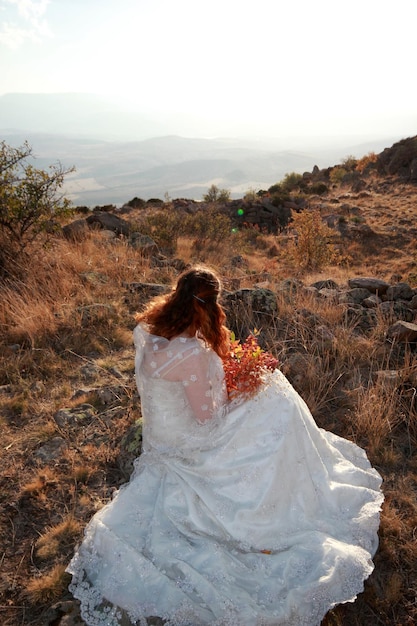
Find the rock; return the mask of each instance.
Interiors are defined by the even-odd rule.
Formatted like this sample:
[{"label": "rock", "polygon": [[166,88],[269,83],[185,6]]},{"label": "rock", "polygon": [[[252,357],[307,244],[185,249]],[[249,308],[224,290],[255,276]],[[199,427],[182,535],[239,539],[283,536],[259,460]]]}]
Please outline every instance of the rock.
[{"label": "rock", "polygon": [[347,324],[362,332],[366,332],[376,327],[377,323],[377,317],[376,313],[374,309],[368,309],[358,305],[356,306],[350,306],[346,309],[345,314],[345,320]]},{"label": "rock", "polygon": [[136,249],[140,250],[144,256],[149,257],[159,254],[159,249],[155,241],[150,237],[139,232],[133,232],[130,237],[129,244]]},{"label": "rock", "polygon": [[82,376],[86,382],[92,382],[96,379],[99,374],[99,368],[93,363],[87,363],[80,368],[80,372]]},{"label": "rock", "polygon": [[399,300],[411,300],[414,295],[414,291],[409,285],[409,283],[401,282],[391,286],[386,290],[385,299],[394,301]]},{"label": "rock", "polygon": [[321,280],[316,282],[311,285],[311,287],[313,287],[320,291],[320,290],[325,289],[337,290],[338,288],[338,284],[334,281],[330,279],[325,279],[327,280]]},{"label": "rock", "polygon": [[278,286],[277,289],[277,295],[281,296],[286,302],[291,302],[296,294],[303,288],[304,291],[305,287],[301,280],[291,278],[283,280]]},{"label": "rock", "polygon": [[259,288],[251,289],[248,288],[235,291],[225,295],[223,299],[228,306],[238,303],[242,303],[253,312],[259,314],[274,315],[278,313],[277,297],[273,291],[265,288]]},{"label": "rock", "polygon": [[236,255],[232,257],[230,261],[231,267],[237,267],[248,268],[249,264],[247,260],[241,255]]},{"label": "rock", "polygon": [[39,448],[34,454],[36,458],[44,462],[49,462],[58,458],[61,456],[63,450],[67,445],[66,441],[61,437],[57,436],[48,441]]},{"label": "rock", "polygon": [[122,397],[126,395],[125,389],[121,386],[109,386],[97,389],[96,390],[97,397],[98,397],[102,404],[106,405],[111,404],[115,402],[120,402]]},{"label": "rock", "polygon": [[285,359],[281,365],[281,369],[285,376],[289,378],[294,385],[300,384],[304,379],[305,375],[304,374],[308,367],[308,356],[296,352],[291,354]]},{"label": "rock", "polygon": [[129,428],[121,440],[120,451],[118,458],[118,464],[127,478],[132,473],[134,461],[141,453],[142,449],[142,428],[143,426],[142,419],[139,419]]},{"label": "rock", "polygon": [[358,237],[363,239],[367,239],[374,236],[376,234],[369,225],[365,223],[359,224],[350,224],[348,229],[349,235]]},{"label": "rock", "polygon": [[75,427],[81,424],[85,425],[93,419],[95,415],[95,410],[93,406],[87,403],[84,403],[71,408],[65,408],[58,410],[53,417],[55,421],[60,428],[70,427]]},{"label": "rock", "polygon": [[362,305],[368,308],[376,308],[382,301],[377,294],[372,294],[367,298],[366,298],[362,301]]},{"label": "rock", "polygon": [[129,223],[116,215],[103,211],[96,211],[86,218],[88,225],[93,228],[95,227],[104,230],[110,230],[118,235],[129,236],[131,228]]},{"label": "rock", "polygon": [[323,288],[318,291],[319,298],[320,297],[328,300],[332,300],[336,301],[338,298],[338,290],[336,289],[327,288]]},{"label": "rock", "polygon": [[60,601],[48,608],[42,616],[42,624],[45,626],[85,626],[85,621],[81,618],[79,605],[78,601],[72,600],[68,600],[64,601]]},{"label": "rock", "polygon": [[406,304],[400,301],[385,301],[380,304],[378,308],[379,310],[385,318],[391,321],[398,320],[402,320],[408,322],[412,322],[415,316],[414,311],[408,307],[408,303]]},{"label": "rock", "polygon": [[360,304],[371,295],[368,289],[364,288],[356,287],[344,292],[340,294],[339,299],[339,303],[344,304],[342,303],[353,304]]},{"label": "rock", "polygon": [[372,293],[376,293],[380,295],[385,294],[387,290],[390,286],[390,284],[382,280],[376,278],[368,277],[356,277],[348,280],[348,284],[351,289],[356,288],[362,288],[366,289]]},{"label": "rock", "polygon": [[[247,288],[224,294],[222,300],[222,304],[226,311],[229,326],[239,339],[245,340],[249,334],[253,332],[256,327],[260,331],[265,326],[271,326],[272,319],[277,316],[278,312],[277,296],[273,291],[264,288],[254,289]],[[260,336],[260,344],[262,347],[262,336]]]},{"label": "rock", "polygon": [[412,137],[403,139],[389,147],[384,149],[378,156],[377,163],[377,168],[379,173],[393,175],[397,175],[409,180],[415,175],[415,161],[417,158],[417,137]]},{"label": "rock", "polygon": [[64,226],[62,230],[64,237],[69,240],[74,242],[81,241],[89,235],[90,231],[87,221],[84,219],[78,219]]},{"label": "rock", "polygon": [[386,335],[387,339],[391,339],[402,343],[413,342],[417,342],[417,324],[407,322],[400,320],[395,323],[388,328]]},{"label": "rock", "polygon": [[80,388],[75,391],[71,397],[72,402],[73,401],[85,396],[95,393],[96,393],[96,388],[90,387],[86,387],[88,388]]},{"label": "rock", "polygon": [[166,285],[151,283],[134,282],[125,285],[131,293],[139,293],[144,295],[149,298],[152,298],[159,295],[165,294],[171,291],[171,287]]},{"label": "rock", "polygon": [[111,230],[105,229],[104,229],[100,231],[100,237],[105,240],[110,241],[114,240],[117,236],[115,232]]},{"label": "rock", "polygon": [[315,340],[318,345],[323,349],[327,350],[331,348],[334,342],[335,338],[334,334],[332,332],[328,327],[324,325],[319,325],[315,330]]}]

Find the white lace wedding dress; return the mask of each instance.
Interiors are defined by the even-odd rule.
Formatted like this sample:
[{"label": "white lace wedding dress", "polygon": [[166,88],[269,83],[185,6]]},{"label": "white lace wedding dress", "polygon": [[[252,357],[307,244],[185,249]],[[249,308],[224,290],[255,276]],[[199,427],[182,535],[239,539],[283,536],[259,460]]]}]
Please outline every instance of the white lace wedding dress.
[{"label": "white lace wedding dress", "polygon": [[81,614],[88,626],[114,626],[127,623],[146,625],[146,616],[158,616],[174,626],[317,626],[329,609],[338,603],[353,601],[373,569],[372,559],[378,543],[379,512],[383,498],[380,488],[381,476],[370,465],[364,451],[352,443],[317,427],[306,405],[279,370],[270,375],[254,399],[227,405],[221,360],[197,338],[180,337],[170,341],[150,335],[139,326],[135,330],[137,381],[143,413],[143,450],[130,481],[119,490],[114,499],[93,517],[86,530],[85,537],[67,569],[73,576],[70,590],[81,602]]}]

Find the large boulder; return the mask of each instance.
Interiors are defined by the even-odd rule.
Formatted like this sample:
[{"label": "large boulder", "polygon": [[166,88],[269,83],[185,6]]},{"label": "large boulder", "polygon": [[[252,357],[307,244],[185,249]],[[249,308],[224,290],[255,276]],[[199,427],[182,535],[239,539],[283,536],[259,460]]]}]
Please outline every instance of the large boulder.
[{"label": "large boulder", "polygon": [[261,330],[271,326],[278,313],[277,295],[271,290],[264,288],[247,288],[234,291],[224,295],[222,299],[222,303],[226,311],[228,324],[231,329],[239,339],[244,339],[256,329]]},{"label": "large boulder", "polygon": [[84,219],[78,219],[64,226],[62,229],[63,234],[65,238],[71,241],[81,241],[87,237],[90,231],[87,221]]},{"label": "large boulder", "polygon": [[348,280],[349,287],[352,289],[355,288],[361,288],[366,289],[372,293],[378,293],[378,295],[384,294],[390,286],[390,284],[380,279],[371,277],[356,277]]},{"label": "large boulder", "polygon": [[386,148],[378,157],[377,164],[378,173],[399,176],[407,180],[411,180],[411,175],[415,176],[415,162],[417,158],[417,136],[404,139],[394,144],[390,148]]},{"label": "large boulder", "polygon": [[403,343],[412,342],[417,342],[417,324],[406,322],[401,320],[396,322],[388,328],[386,335],[387,339]]},{"label": "large boulder", "polygon": [[397,301],[398,300],[411,300],[415,294],[414,290],[410,287],[408,283],[401,282],[396,284],[389,287],[386,292],[384,299],[389,300]]},{"label": "large boulder", "polygon": [[95,211],[85,219],[91,228],[97,228],[112,231],[118,235],[129,236],[131,228],[129,223],[116,215],[103,211]]}]

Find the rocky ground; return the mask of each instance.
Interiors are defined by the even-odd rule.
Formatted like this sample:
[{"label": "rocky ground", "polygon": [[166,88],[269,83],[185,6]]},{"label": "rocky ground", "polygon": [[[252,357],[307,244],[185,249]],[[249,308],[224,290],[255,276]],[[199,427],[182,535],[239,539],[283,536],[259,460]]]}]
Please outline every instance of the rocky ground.
[{"label": "rocky ground", "polygon": [[[325,619],[326,626],[382,624],[408,626],[417,622],[415,602],[416,570],[415,530],[417,526],[417,406],[415,401],[417,382],[417,187],[412,181],[374,173],[359,190],[351,185],[330,185],[327,194],[309,196],[304,210],[317,209],[332,231],[332,241],[343,252],[342,264],[304,273],[290,264],[286,252],[292,227],[258,237],[253,248],[247,246],[220,258],[219,247],[211,255],[199,254],[224,275],[227,289],[224,300],[230,326],[241,336],[257,327],[265,347],[276,353],[287,376],[309,404],[318,423],[365,446],[372,461],[384,475],[386,497],[376,569],[360,598],[351,606],[339,607]],[[128,478],[141,445],[140,403],[134,386],[131,335],[134,311],[146,300],[162,290],[191,258],[183,247],[173,258],[160,256],[156,242],[140,239],[126,258],[123,279],[113,277],[117,243],[130,237],[130,231],[120,231],[120,219],[129,223],[136,213],[127,211],[105,219],[114,220],[92,234],[100,240],[100,256],[93,256],[81,233],[89,232],[85,216],[79,215],[76,237],[73,229],[68,245],[79,251],[76,290],[88,283],[89,299],[71,313],[78,321],[62,323],[53,342],[26,342],[7,332],[2,341],[4,356],[0,397],[2,437],[0,484],[0,534],[1,538],[0,617],[3,626],[81,626],[78,607],[67,591],[68,576],[63,572],[87,521]],[[371,405],[371,417],[382,402],[385,410],[376,424],[357,422]],[[140,246],[147,247],[149,256],[141,256]],[[72,295],[61,306],[69,307]]]}]

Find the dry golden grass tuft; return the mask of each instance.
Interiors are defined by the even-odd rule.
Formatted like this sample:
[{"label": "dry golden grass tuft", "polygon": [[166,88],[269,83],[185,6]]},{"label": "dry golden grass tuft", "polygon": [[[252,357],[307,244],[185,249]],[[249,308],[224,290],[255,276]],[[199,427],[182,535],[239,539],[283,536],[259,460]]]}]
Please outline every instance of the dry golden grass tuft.
[{"label": "dry golden grass tuft", "polygon": [[36,543],[36,555],[42,559],[50,559],[59,555],[63,549],[72,546],[75,538],[79,536],[81,528],[81,522],[70,515],[57,525],[46,530],[39,538]]},{"label": "dry golden grass tuft", "polygon": [[26,589],[25,589],[28,599],[36,605],[47,605],[60,597],[65,590],[70,577],[65,572],[65,564],[59,564],[54,566],[48,571],[35,578],[30,579],[26,585]]},{"label": "dry golden grass tuft", "polygon": [[24,495],[37,496],[45,491],[49,486],[54,485],[57,481],[57,476],[51,468],[47,467],[37,472],[28,482],[21,485],[21,494]]},{"label": "dry golden grass tuft", "polygon": [[[0,622],[11,626],[25,623],[42,626],[46,608],[57,600],[70,599],[65,568],[90,516],[108,501],[129,475],[121,449],[122,437],[141,415],[134,387],[132,334],[135,311],[144,299],[130,293],[127,284],[137,281],[170,285],[179,273],[172,266],[158,267],[122,239],[107,241],[96,231],[76,244],[57,238],[49,248],[35,250],[30,264],[20,266],[18,281],[9,278],[0,285],[0,421],[3,443],[0,449],[0,523],[2,579],[14,582],[0,585]],[[372,275],[389,281],[394,273],[417,284],[415,238],[410,231],[417,216],[417,188],[401,184],[384,186],[375,178],[363,194],[339,186],[310,204],[325,216],[324,202],[330,214],[337,212],[354,234],[345,238],[335,234],[332,241],[339,251],[338,263],[317,269],[304,269],[290,257],[292,235],[285,232],[273,236],[251,229],[226,234],[219,240],[196,246],[196,238],[179,232],[175,256],[187,263],[204,262],[220,272],[226,291],[259,285],[276,292],[277,313],[259,328],[263,344],[279,358],[285,373],[309,406],[318,424],[354,441],[365,448],[373,465],[383,474],[385,499],[381,517],[380,546],[375,558],[375,571],[365,585],[365,590],[354,603],[337,607],[326,616],[322,626],[407,625],[417,623],[415,592],[417,585],[417,454],[417,355],[414,348],[391,345],[384,339],[388,321],[380,315],[375,328],[364,334],[345,320],[344,309],[330,298],[318,298],[304,287],[328,278],[343,286],[351,276]],[[256,313],[248,307],[235,319],[238,331],[254,330]],[[55,420],[58,410],[66,408],[74,421]],[[290,287],[281,288],[284,279],[291,279]],[[373,233],[356,229],[368,224]]]}]

